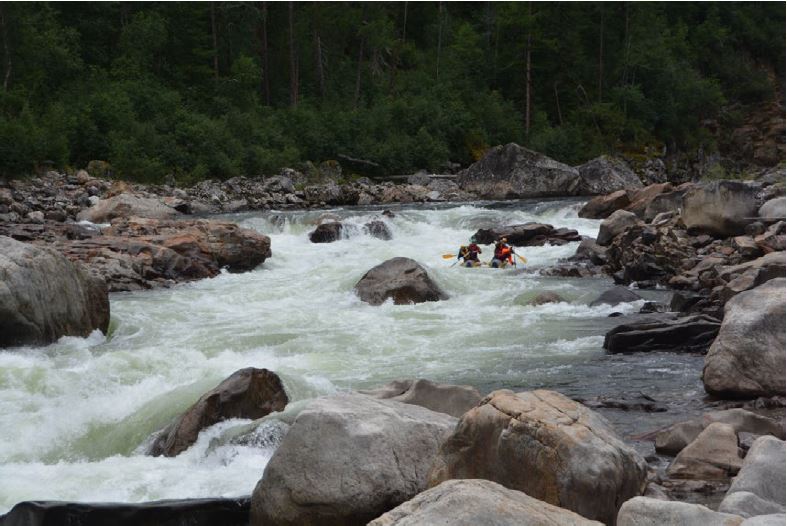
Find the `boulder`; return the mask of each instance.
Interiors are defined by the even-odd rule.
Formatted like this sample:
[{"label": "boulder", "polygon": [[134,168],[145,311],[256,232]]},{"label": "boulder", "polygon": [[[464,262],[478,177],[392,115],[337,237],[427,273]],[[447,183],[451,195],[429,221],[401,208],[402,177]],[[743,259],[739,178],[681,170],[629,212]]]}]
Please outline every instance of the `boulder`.
[{"label": "boulder", "polygon": [[623,160],[607,156],[600,156],[582,165],[576,167],[582,180],[580,187],[580,193],[584,195],[592,195],[607,194],[620,190],[631,188],[642,188],[642,182]]},{"label": "boulder", "polygon": [[716,512],[702,505],[643,497],[636,497],[623,503],[617,516],[617,526],[648,526],[663,525],[698,526],[738,526],[743,522],[743,518],[739,516],[725,513]]},{"label": "boulder", "polygon": [[472,237],[473,242],[485,245],[495,243],[498,239],[506,237],[510,246],[542,246],[546,244],[561,245],[570,242],[582,240],[576,230],[560,228],[556,229],[551,225],[532,222],[488,229],[479,229]]},{"label": "boulder", "polygon": [[776,513],[774,514],[760,515],[745,519],[741,524],[741,526],[783,526],[786,521],[786,517],[785,513]]},{"label": "boulder", "polygon": [[726,237],[744,234],[745,226],[758,219],[758,201],[757,196],[759,185],[737,181],[718,181],[694,187],[688,190],[683,198],[682,219],[690,233],[704,233],[717,237]]},{"label": "boulder", "polygon": [[621,234],[629,228],[639,224],[639,220],[635,214],[624,210],[618,210],[613,213],[601,223],[598,234],[596,239],[596,243],[602,246],[610,245],[614,238]]},{"label": "boulder", "polygon": [[785,395],[785,278],[779,278],[768,281],[753,289],[738,294],[726,304],[724,317],[719,334],[706,355],[702,378],[707,393],[725,397],[748,397]]},{"label": "boulder", "polygon": [[342,394],[317,399],[307,405],[299,414],[268,464],[252,495],[251,526],[309,525],[363,525],[426,489],[429,467],[441,443],[455,426],[456,418],[417,406],[358,394]]},{"label": "boulder", "polygon": [[763,219],[768,221],[785,220],[785,197],[777,197],[766,202],[758,209],[758,216]]},{"label": "boulder", "polygon": [[417,262],[408,258],[398,257],[386,261],[368,271],[355,285],[354,290],[361,300],[372,305],[380,305],[390,298],[398,305],[443,300],[449,298],[432,280],[425,269]]},{"label": "boulder", "polygon": [[470,166],[458,175],[457,182],[462,189],[488,199],[504,199],[549,196],[561,196],[580,195],[582,182],[578,170],[538,153],[513,143],[502,146],[498,146],[489,150],[483,158]]},{"label": "boulder", "polygon": [[718,334],[720,326],[720,321],[710,316],[704,315],[693,315],[680,318],[633,322],[617,326],[606,334],[603,346],[610,354],[633,352],[657,351],[680,352],[706,352]]},{"label": "boulder", "polygon": [[785,442],[774,437],[766,436],[757,439],[750,449],[738,475],[733,481],[719,509],[730,513],[734,513],[747,517],[763,514],[776,513],[784,513],[785,505]]},{"label": "boulder", "polygon": [[635,214],[640,218],[644,218],[647,210],[651,203],[661,195],[665,193],[672,192],[673,188],[672,183],[662,183],[652,184],[643,188],[627,190],[630,203],[626,208],[626,210]]},{"label": "boulder", "polygon": [[433,525],[473,526],[480,525],[509,526],[542,526],[551,525],[580,526],[601,525],[601,523],[589,520],[577,514],[531,497],[522,492],[509,489],[488,480],[449,480],[420,494],[369,523],[369,526],[400,526]]},{"label": "boulder", "polygon": [[656,217],[661,214],[672,213],[678,213],[682,205],[682,202],[685,191],[674,190],[656,195],[646,206],[643,215],[643,219],[647,222],[653,223]]},{"label": "boulder", "polygon": [[0,348],[23,345],[45,345],[53,342],[64,336],[87,336],[96,329],[106,333],[110,319],[110,307],[106,285],[103,280],[93,277],[80,263],[73,263],[53,249],[20,242],[9,237],[0,236]]},{"label": "boulder", "polygon": [[291,178],[283,175],[278,175],[272,177],[266,178],[263,183],[262,187],[267,193],[275,192],[289,194],[295,192],[295,188]]},{"label": "boulder", "polygon": [[327,243],[336,241],[342,239],[345,231],[345,226],[340,222],[327,222],[318,225],[315,230],[309,234],[309,240],[313,243]]},{"label": "boulder", "polygon": [[695,419],[690,421],[680,422],[672,425],[665,429],[658,431],[655,437],[655,450],[659,453],[675,456],[689,444],[695,440],[704,429],[705,426],[701,419]]},{"label": "boulder", "polygon": [[464,415],[451,436],[442,445],[429,476],[430,488],[450,479],[483,478],[523,492],[535,498],[573,511],[587,518],[612,524],[620,503],[643,492],[646,484],[646,462],[620,439],[606,420],[586,407],[555,392],[540,390],[516,394],[505,389],[492,393]]},{"label": "boulder", "polygon": [[200,431],[217,423],[232,418],[257,419],[276,411],[282,411],[289,401],[280,379],[276,374],[266,369],[249,368],[239,369],[213,389],[204,394],[199,400],[162,431],[158,435],[148,451],[151,456],[176,456],[187,449],[196,442]]},{"label": "boulder", "polygon": [[569,258],[570,261],[580,261],[587,260],[596,265],[603,265],[606,261],[606,248],[599,245],[591,238],[584,238],[580,243],[574,255]]},{"label": "boulder", "polygon": [[670,465],[667,472],[670,477],[675,478],[709,480],[729,478],[737,473],[743,464],[743,460],[739,454],[738,439],[734,427],[717,421],[709,425],[699,434],[697,438],[682,450]]},{"label": "boulder", "polygon": [[533,298],[527,302],[527,305],[537,306],[546,304],[551,303],[558,303],[567,301],[555,292],[551,291],[539,292],[534,298]]},{"label": "boulder", "polygon": [[421,170],[413,174],[412,174],[407,177],[407,183],[411,185],[417,185],[425,187],[429,185],[432,179],[425,171]]},{"label": "boulder", "polygon": [[141,197],[127,193],[122,193],[109,198],[100,200],[93,206],[80,212],[76,217],[80,221],[84,220],[96,223],[108,223],[117,218],[123,218],[138,217],[154,219],[172,219],[181,215],[178,211],[166,205],[158,199]]},{"label": "boulder", "polygon": [[444,413],[458,418],[478,403],[483,398],[474,387],[463,385],[438,384],[425,379],[416,380],[400,380],[394,381],[381,388],[373,390],[362,390],[358,392],[380,399],[388,399],[404,403],[421,406],[436,412]]},{"label": "boulder", "polygon": [[620,286],[616,286],[600,294],[596,299],[588,305],[592,307],[602,305],[607,305],[614,306],[623,303],[638,301],[644,299],[626,287]]},{"label": "boulder", "polygon": [[591,199],[579,210],[578,215],[581,218],[596,219],[603,219],[607,217],[617,210],[623,209],[631,203],[627,191],[622,189],[611,193],[595,197]]},{"label": "boulder", "polygon": [[369,222],[364,225],[363,229],[366,234],[379,239],[384,240],[391,240],[393,236],[387,224],[383,221],[378,220],[374,220]]}]

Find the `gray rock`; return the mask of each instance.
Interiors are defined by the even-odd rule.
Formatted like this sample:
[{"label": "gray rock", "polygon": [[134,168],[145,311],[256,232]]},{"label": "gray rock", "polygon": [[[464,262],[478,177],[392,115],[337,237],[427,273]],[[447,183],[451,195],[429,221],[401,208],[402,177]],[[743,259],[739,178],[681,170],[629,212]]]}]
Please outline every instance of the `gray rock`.
[{"label": "gray rock", "polygon": [[631,188],[642,188],[642,183],[636,175],[623,160],[607,156],[600,156],[582,165],[576,167],[582,180],[580,187],[580,194],[588,195],[608,194],[619,190]]},{"label": "gray rock", "polygon": [[662,214],[673,213],[679,213],[682,205],[683,197],[685,193],[684,191],[675,190],[657,195],[648,203],[645,209],[643,219],[647,222],[655,223],[655,218]]},{"label": "gray rock", "polygon": [[337,241],[343,238],[347,230],[344,224],[340,222],[326,222],[317,226],[315,230],[309,233],[309,238],[312,243],[327,243]]},{"label": "gray rock", "polygon": [[643,298],[626,287],[620,286],[616,286],[604,292],[597,298],[588,305],[592,306],[607,305],[614,306],[619,304],[642,300]]},{"label": "gray rock", "polygon": [[393,236],[391,231],[387,224],[383,221],[378,220],[374,220],[369,222],[364,225],[363,229],[366,234],[379,239],[384,240],[391,240]]},{"label": "gray rock", "polygon": [[667,319],[647,321],[636,321],[620,325],[606,333],[603,348],[613,354],[621,353],[657,351],[676,352],[705,352],[712,343],[719,331],[720,321],[708,315],[692,315],[673,319]]},{"label": "gray rock", "polygon": [[719,334],[706,356],[702,379],[707,392],[724,397],[748,397],[785,395],[785,278],[769,280],[758,287],[738,294],[726,304],[724,317]]},{"label": "gray rock", "polygon": [[279,175],[264,179],[262,187],[267,193],[276,192],[289,194],[295,192],[295,188],[291,178],[283,175]]},{"label": "gray rock", "polygon": [[670,465],[667,471],[670,477],[675,478],[709,480],[729,478],[739,472],[744,460],[739,456],[738,439],[734,428],[727,424],[715,422],[709,425],[700,433],[698,437],[682,450]]},{"label": "gray rock", "polygon": [[456,417],[460,417],[467,411],[479,403],[482,398],[481,394],[473,387],[464,385],[438,384],[425,379],[415,380],[396,380],[379,389],[369,390],[359,390],[360,393],[372,396],[381,399],[389,399],[404,403],[416,405],[438,412],[447,414]]},{"label": "gray rock", "polygon": [[545,291],[537,294],[537,295],[527,302],[527,305],[537,306],[546,304],[551,303],[558,303],[567,301],[555,292],[551,291]]},{"label": "gray rock", "polygon": [[372,305],[380,305],[390,298],[397,304],[405,304],[444,300],[449,297],[432,281],[425,269],[417,262],[408,258],[398,257],[386,261],[368,271],[356,284],[354,289],[361,300]]},{"label": "gray rock", "polygon": [[166,205],[158,199],[141,197],[126,193],[123,193],[106,199],[101,199],[94,205],[80,212],[76,217],[80,221],[84,220],[96,223],[109,223],[113,219],[118,218],[139,217],[155,219],[168,219],[175,218],[181,215],[178,211]]},{"label": "gray rock", "polygon": [[573,261],[578,261],[587,260],[596,265],[601,265],[605,264],[607,260],[606,253],[606,248],[599,245],[591,238],[585,238],[580,243],[574,255],[569,259]]},{"label": "gray rock", "polygon": [[429,476],[431,488],[449,479],[481,478],[494,481],[554,505],[574,511],[587,518],[613,524],[619,503],[643,492],[646,485],[646,464],[639,454],[624,443],[605,419],[586,407],[555,392],[540,390],[516,394],[506,389],[490,393],[480,404],[463,415],[453,434],[442,445]]},{"label": "gray rock", "polygon": [[633,213],[623,210],[617,210],[602,222],[599,228],[599,232],[596,239],[596,243],[602,246],[609,245],[616,237],[624,232],[629,228],[636,225],[640,222],[639,218]]},{"label": "gray rock", "polygon": [[740,516],[712,511],[703,505],[656,499],[644,497],[636,497],[623,503],[617,516],[617,526],[645,526],[668,525],[693,526],[739,526],[744,519]]},{"label": "gray rock", "polygon": [[603,219],[607,217],[617,210],[626,208],[630,203],[630,199],[626,190],[621,189],[612,193],[595,197],[588,201],[578,212],[578,216],[582,218],[599,219]]},{"label": "gray rock", "polygon": [[785,513],[777,513],[775,514],[761,515],[749,518],[748,518],[741,523],[741,526],[784,526],[786,519]]},{"label": "gray rock", "polygon": [[490,480],[449,480],[418,495],[371,522],[369,526],[423,526],[428,525],[475,526],[479,525],[494,526],[544,526],[551,525],[580,526],[601,525],[601,523],[586,519],[577,514],[530,497],[522,492],[508,489]]},{"label": "gray rock", "polygon": [[441,443],[455,426],[456,418],[417,406],[388,400],[380,400],[360,394],[344,394],[316,399],[303,409],[269,462],[252,495],[251,526],[303,525],[362,525],[415,496],[425,490],[429,467]]},{"label": "gray rock", "polygon": [[781,220],[785,220],[785,197],[778,197],[768,201],[761,206],[758,211],[758,216],[763,219],[771,221]]},{"label": "gray rock", "polygon": [[[727,494],[721,504],[720,509],[728,510],[747,517],[763,514],[773,513],[778,505],[783,513],[785,506],[785,442],[774,437],[764,436],[756,440],[749,451],[738,475],[733,481]],[[735,496],[736,493],[746,493],[750,495]]]},{"label": "gray rock", "polygon": [[87,336],[97,328],[106,334],[110,318],[110,308],[106,285],[103,280],[93,277],[80,263],[73,263],[55,250],[20,242],[5,236],[0,236],[0,348],[23,345],[45,345],[53,342],[63,336]]},{"label": "gray rock", "polygon": [[159,433],[147,454],[154,456],[176,456],[187,449],[196,442],[200,431],[221,421],[231,418],[257,419],[276,411],[282,411],[289,401],[279,377],[274,373],[266,369],[249,368],[238,370],[204,395],[165,429]]},{"label": "gray rock", "polygon": [[429,185],[431,181],[431,177],[423,170],[419,170],[417,173],[412,174],[407,177],[407,183],[411,185],[417,185],[425,187]]},{"label": "gray rock", "polygon": [[697,419],[674,424],[658,432],[655,437],[655,448],[657,452],[670,455],[676,455],[697,437],[705,427],[700,419]]},{"label": "gray rock", "polygon": [[489,150],[483,158],[469,167],[458,175],[457,182],[463,190],[471,192],[483,198],[498,199],[549,196],[559,196],[578,195],[581,190],[582,181],[578,170],[538,153],[513,143],[502,146],[498,146]]},{"label": "gray rock", "polygon": [[719,181],[697,186],[688,190],[683,198],[682,220],[691,234],[704,233],[719,237],[726,237],[743,234],[746,225],[758,219],[758,203],[757,194],[759,190],[759,185],[737,181]]}]

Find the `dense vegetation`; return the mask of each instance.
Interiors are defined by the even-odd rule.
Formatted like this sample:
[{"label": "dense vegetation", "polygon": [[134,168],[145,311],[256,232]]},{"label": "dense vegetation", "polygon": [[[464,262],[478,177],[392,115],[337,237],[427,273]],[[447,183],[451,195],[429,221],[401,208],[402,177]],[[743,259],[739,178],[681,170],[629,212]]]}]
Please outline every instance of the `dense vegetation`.
[{"label": "dense vegetation", "polygon": [[466,164],[490,145],[514,140],[575,164],[607,150],[662,145],[673,151],[715,147],[704,125],[710,120],[723,124],[742,117],[729,109],[769,99],[783,85],[785,54],[784,3],[484,3],[414,2],[366,3],[211,2],[193,3],[0,3],[0,8],[0,174],[19,175],[48,164],[83,167],[92,159],[108,160],[116,174],[151,181],[172,173],[181,180],[274,172],[281,166],[346,157],[369,159],[389,173],[439,167],[449,160]]}]

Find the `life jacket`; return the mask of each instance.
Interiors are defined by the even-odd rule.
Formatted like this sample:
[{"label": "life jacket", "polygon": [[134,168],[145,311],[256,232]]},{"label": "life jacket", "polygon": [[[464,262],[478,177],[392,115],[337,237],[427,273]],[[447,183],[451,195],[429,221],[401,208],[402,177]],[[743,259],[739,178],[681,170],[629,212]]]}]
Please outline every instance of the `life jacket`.
[{"label": "life jacket", "polygon": [[495,258],[502,262],[503,261],[508,260],[509,264],[513,262],[512,253],[512,249],[508,246],[504,244],[499,244],[501,245],[496,246],[495,253]]},{"label": "life jacket", "polygon": [[480,248],[477,244],[473,243],[467,247],[467,252],[464,256],[465,260],[478,261],[478,254],[482,252]]}]

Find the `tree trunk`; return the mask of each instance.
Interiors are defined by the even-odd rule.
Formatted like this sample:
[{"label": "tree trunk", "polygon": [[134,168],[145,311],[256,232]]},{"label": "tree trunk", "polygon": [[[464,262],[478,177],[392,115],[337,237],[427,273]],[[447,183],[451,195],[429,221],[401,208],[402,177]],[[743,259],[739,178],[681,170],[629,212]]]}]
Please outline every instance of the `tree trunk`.
[{"label": "tree trunk", "polygon": [[528,20],[529,24],[527,37],[526,54],[526,94],[525,123],[525,134],[529,137],[530,130],[531,116],[531,64],[532,29],[532,3],[528,1]]},{"label": "tree trunk", "polygon": [[408,8],[408,3],[406,0],[404,3],[404,17],[403,21],[402,38],[402,43],[405,43],[406,39],[407,20]]},{"label": "tree trunk", "polygon": [[553,85],[556,103],[557,112],[559,121],[559,125],[562,126],[563,124],[562,114],[560,104],[558,89],[558,84],[556,81]]},{"label": "tree trunk", "polygon": [[443,18],[443,4],[441,0],[438,4],[438,44],[437,51],[436,74],[436,78],[439,79],[439,74],[441,54],[442,44]]},{"label": "tree trunk", "polygon": [[0,1],[0,32],[2,35],[4,60],[5,64],[3,80],[3,87],[6,92],[9,87],[12,71],[12,61],[10,51],[10,43],[9,43],[6,25],[4,3]]},{"label": "tree trunk", "polygon": [[210,5],[211,27],[212,31],[213,53],[213,61],[214,77],[217,81],[219,77],[218,43],[217,42],[217,31],[215,15],[215,3],[211,1]]},{"label": "tree trunk", "polygon": [[261,89],[263,99],[266,105],[270,106],[270,100],[269,61],[268,40],[267,29],[268,7],[267,2],[263,1],[260,6],[261,16],[261,22],[259,30],[260,43],[261,47],[260,49],[262,70]]},{"label": "tree trunk", "polygon": [[599,44],[598,69],[598,97],[599,103],[602,99],[603,93],[603,65],[604,43],[604,10],[603,3],[600,7],[600,21]]},{"label": "tree trunk", "polygon": [[404,45],[406,37],[407,11],[408,5],[406,1],[404,3],[404,9],[402,33],[400,43],[399,45],[395,46],[390,72],[389,83],[389,92],[392,92],[395,86],[400,54],[400,48]]},{"label": "tree trunk", "polygon": [[365,39],[362,37],[360,41],[356,77],[355,93],[354,94],[353,108],[357,109],[360,97],[361,85],[361,78],[364,49]]},{"label": "tree trunk", "polygon": [[296,108],[298,101],[299,78],[297,58],[295,46],[294,29],[294,10],[293,1],[288,2],[289,17],[289,44],[290,66],[290,92],[291,106]]},{"label": "tree trunk", "polygon": [[325,97],[325,83],[323,61],[321,37],[320,36],[320,4],[316,2],[315,9],[313,31],[315,51],[315,70],[318,86],[318,94],[321,99]]}]

